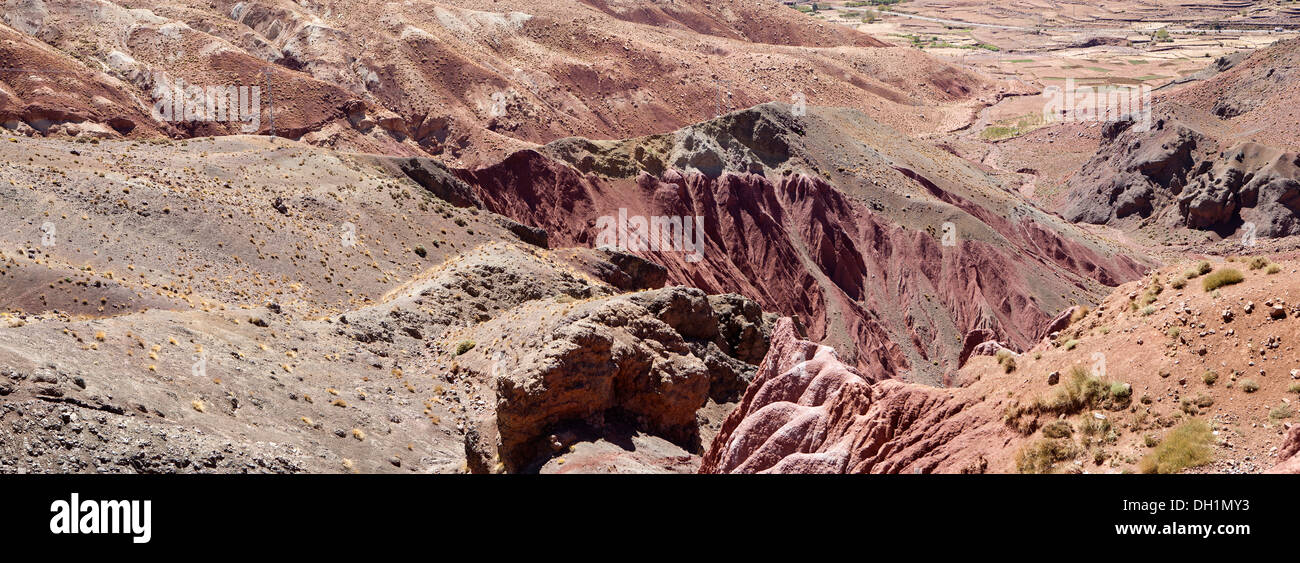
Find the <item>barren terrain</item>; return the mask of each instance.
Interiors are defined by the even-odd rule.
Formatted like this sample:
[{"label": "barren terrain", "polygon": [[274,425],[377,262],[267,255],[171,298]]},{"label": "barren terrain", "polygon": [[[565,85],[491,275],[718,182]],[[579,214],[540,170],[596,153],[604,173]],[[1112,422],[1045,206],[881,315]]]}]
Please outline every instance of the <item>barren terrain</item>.
[{"label": "barren terrain", "polygon": [[[387,2],[0,0],[0,473],[340,472],[481,473],[1060,473],[1300,471],[1296,277],[1300,215],[1299,10],[1288,2],[907,0],[884,8],[861,2],[592,1]],[[1049,120],[1044,93],[1150,87],[1151,128],[1130,118]]]}]

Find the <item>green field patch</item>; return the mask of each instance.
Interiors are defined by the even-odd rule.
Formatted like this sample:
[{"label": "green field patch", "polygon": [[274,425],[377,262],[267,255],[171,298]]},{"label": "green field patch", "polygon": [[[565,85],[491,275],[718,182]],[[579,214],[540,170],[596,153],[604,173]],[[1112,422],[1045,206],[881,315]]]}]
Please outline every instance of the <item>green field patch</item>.
[{"label": "green field patch", "polygon": [[1046,124],[1044,117],[1039,113],[1032,113],[1014,118],[998,121],[981,131],[979,136],[986,140],[994,141],[1016,137],[1037,129]]}]

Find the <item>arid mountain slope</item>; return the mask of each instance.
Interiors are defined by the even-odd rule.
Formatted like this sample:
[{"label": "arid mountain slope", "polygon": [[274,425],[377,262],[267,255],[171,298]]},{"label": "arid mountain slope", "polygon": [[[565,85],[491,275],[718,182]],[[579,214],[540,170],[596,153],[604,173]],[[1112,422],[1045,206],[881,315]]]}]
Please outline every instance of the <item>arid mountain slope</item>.
[{"label": "arid mountain slope", "polygon": [[1173,226],[1210,231],[1222,236],[1283,237],[1300,233],[1300,115],[1292,103],[1300,91],[1300,40],[1289,40],[1251,54],[1236,63],[1206,79],[1161,96],[1153,109],[1153,128],[1144,131],[1121,122],[1108,126],[1099,151],[1070,182],[1070,192],[1063,213],[1067,219],[1092,223],[1110,223],[1127,228],[1151,226],[1156,242],[1181,242],[1166,232]]},{"label": "arid mountain slope", "polygon": [[[1293,342],[1300,308],[1286,299],[1297,292],[1294,261],[1252,270],[1242,261],[1214,263],[1213,268],[1244,271],[1244,282],[1205,292],[1201,277],[1180,282],[1187,264],[1160,270],[1151,278],[1121,286],[1092,312],[1083,311],[1053,339],[1045,339],[1023,354],[977,355],[960,372],[958,388],[940,389],[888,380],[877,382],[839,361],[834,351],[797,338],[785,320],[776,325],[770,352],[737,409],[728,417],[702,462],[701,472],[911,473],[916,472],[1103,472],[1179,470],[1222,473],[1296,471],[1296,401],[1300,399],[1300,357]],[[1194,456],[1202,465],[1154,463],[1167,448],[1188,446],[1173,436],[1204,422],[1205,446]]]},{"label": "arid mountain slope", "polygon": [[[671,454],[640,470],[693,471],[724,409],[716,403],[735,400],[764,354],[771,322],[755,304],[736,295],[707,296],[698,289],[672,288],[621,295],[664,285],[664,269],[625,253],[587,249],[548,250],[518,239],[519,224],[475,207],[452,206],[453,193],[427,191],[392,159],[339,153],[285,140],[231,136],[178,142],[82,142],[14,137],[0,143],[0,400],[0,472],[460,472],[496,460],[467,457],[466,430],[487,428],[498,410],[554,413],[527,425],[512,418],[500,456],[514,470],[528,468],[534,457],[530,447],[556,426],[610,413],[610,425],[585,421],[588,433],[661,444]],[[626,324],[604,362],[564,365],[566,375],[617,382],[604,401],[577,415],[563,410],[563,396],[532,387],[514,402],[496,399],[503,374],[525,382],[531,373],[513,360],[544,365],[548,355],[527,356],[522,351],[575,345],[558,327],[545,339],[531,331],[552,328],[537,316],[563,327],[601,327],[597,339]],[[501,339],[518,333],[508,366],[476,370],[472,360],[494,361]],[[567,443],[584,451],[612,443],[584,435]],[[657,397],[670,373],[684,390],[669,398]],[[642,413],[650,422],[621,418],[622,412]]]},{"label": "arid mountain slope", "polygon": [[[277,135],[335,148],[398,155],[431,154],[470,164],[492,162],[515,150],[571,135],[595,138],[622,138],[672,130],[738,108],[776,100],[854,107],[907,133],[946,130],[964,125],[973,111],[1009,88],[916,51],[888,46],[857,31],[816,21],[775,1],[724,3],[690,0],[667,3],[502,0],[487,7],[478,2],[235,1],[134,2],[128,5],[98,0],[5,0],[0,30],[0,115],[10,128],[45,134],[74,134],[82,130],[109,136],[197,136],[270,131],[273,112]],[[202,88],[226,86],[262,87],[256,123],[213,119],[161,120],[150,113],[158,99],[181,84]]]},{"label": "arid mountain slope", "polygon": [[1024,204],[992,177],[945,151],[917,142],[855,111],[811,107],[801,116],[786,104],[766,104],[671,133],[620,141],[592,141],[574,137],[515,154],[496,165],[456,173],[475,190],[487,209],[548,231],[552,246],[601,246],[602,217],[699,217],[704,234],[700,251],[631,249],[667,268],[669,281],[714,293],[739,292],[782,314],[799,314],[813,339],[835,347],[846,360],[876,377],[907,376],[935,384],[956,368],[965,335],[996,337],[1021,348],[1032,344],[1053,315],[1076,302],[1091,302],[1119,283],[1138,277],[1142,264],[1057,218]]}]

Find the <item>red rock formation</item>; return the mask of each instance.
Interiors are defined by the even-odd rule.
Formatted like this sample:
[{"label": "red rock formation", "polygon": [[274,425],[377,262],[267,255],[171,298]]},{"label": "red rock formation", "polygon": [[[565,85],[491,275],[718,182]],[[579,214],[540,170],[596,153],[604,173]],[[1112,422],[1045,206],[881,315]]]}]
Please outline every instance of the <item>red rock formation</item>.
[{"label": "red rock formation", "polygon": [[1267,471],[1267,473],[1294,474],[1300,474],[1300,426],[1294,426],[1289,432],[1284,442],[1280,448],[1278,454],[1279,463]]},{"label": "red rock formation", "polygon": [[644,171],[631,178],[589,175],[539,152],[526,149],[488,168],[456,171],[489,210],[548,231],[551,247],[599,245],[601,218],[666,216],[702,218],[705,234],[699,262],[688,251],[632,251],[667,268],[669,283],[698,287],[709,293],[736,292],[758,301],[767,309],[802,318],[812,339],[836,347],[847,362],[874,376],[893,377],[919,367],[930,371],[916,376],[938,384],[937,372],[956,367],[962,344],[958,336],[980,328],[1017,349],[1029,348],[1053,313],[1045,303],[1077,285],[1079,275],[1106,285],[1137,277],[1140,266],[1126,257],[1108,258],[1033,221],[1012,222],[954,193],[930,184],[932,194],[970,214],[1005,238],[1003,243],[965,237],[952,247],[944,247],[932,234],[898,225],[898,218],[876,211],[860,198],[850,197],[824,179],[804,174],[722,173],[715,176],[669,168],[656,176]]},{"label": "red rock formation", "polygon": [[878,382],[840,361],[834,350],[798,338],[790,319],[781,319],[774,330],[771,349],[737,409],[729,415],[704,458],[700,473],[893,473],[916,472],[983,472],[988,468],[987,456],[1004,446],[1013,436],[994,412],[976,398],[965,398],[960,392],[886,380]]},{"label": "red rock formation", "polygon": [[968,359],[977,347],[985,342],[995,339],[995,335],[991,330],[982,328],[969,331],[963,339],[963,346],[959,358],[958,367],[965,364]]}]

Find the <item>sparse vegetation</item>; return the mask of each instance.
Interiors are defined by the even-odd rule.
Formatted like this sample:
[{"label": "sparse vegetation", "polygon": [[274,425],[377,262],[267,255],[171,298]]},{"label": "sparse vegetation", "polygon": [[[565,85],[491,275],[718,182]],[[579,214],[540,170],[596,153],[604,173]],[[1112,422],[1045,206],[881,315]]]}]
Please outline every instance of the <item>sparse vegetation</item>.
[{"label": "sparse vegetation", "polygon": [[[1145,289],[1136,302],[1138,306],[1148,306],[1155,302],[1163,290],[1163,286],[1160,282],[1158,277],[1153,277]],[[1147,308],[1154,312],[1154,308]]]},{"label": "sparse vegetation", "polygon": [[1130,384],[1119,382],[1112,382],[1110,388],[1110,395],[1116,398],[1121,399],[1129,397],[1132,393]]},{"label": "sparse vegetation", "polygon": [[998,363],[1003,369],[1005,373],[1012,373],[1016,368],[1015,354],[1006,349],[1002,349],[997,352],[996,357]]},{"label": "sparse vegetation", "polygon": [[1181,408],[1184,413],[1191,415],[1195,415],[1200,414],[1201,410],[1209,407],[1214,404],[1214,399],[1206,395],[1202,394],[1193,399],[1183,399],[1181,403]]},{"label": "sparse vegetation", "polygon": [[1025,404],[1015,403],[1004,412],[1004,423],[1026,435],[1038,429],[1037,417],[1042,414],[1063,415],[1071,415],[1090,408],[1126,408],[1131,402],[1131,387],[1122,383],[1107,383],[1100,378],[1092,375],[1084,368],[1076,365],[1072,367],[1068,375],[1052,396],[1046,399],[1039,397]]},{"label": "sparse vegetation", "polygon": [[1223,268],[1206,276],[1202,282],[1204,291],[1209,292],[1217,289],[1223,286],[1230,285],[1242,282],[1244,278],[1243,274],[1238,270],[1230,268]]},{"label": "sparse vegetation", "polygon": [[474,348],[476,344],[474,341],[466,340],[460,342],[457,346],[455,352],[456,356],[462,355]]},{"label": "sparse vegetation", "polygon": [[1186,279],[1193,279],[1211,272],[1213,268],[1211,263],[1208,261],[1200,261],[1196,266],[1188,270],[1183,274]]},{"label": "sparse vegetation", "polygon": [[1073,430],[1068,422],[1063,420],[1057,420],[1043,427],[1042,433],[1045,437],[1052,438],[1068,438],[1072,435]]},{"label": "sparse vegetation", "polygon": [[1214,370],[1208,370],[1203,373],[1202,378],[1203,382],[1207,385],[1212,385],[1218,380],[1218,375]]},{"label": "sparse vegetation", "polygon": [[1273,422],[1292,417],[1293,413],[1291,406],[1287,404],[1280,404],[1269,411],[1269,420]]},{"label": "sparse vegetation", "polygon": [[1208,464],[1212,458],[1211,446],[1213,439],[1213,435],[1209,427],[1203,420],[1191,419],[1177,427],[1146,456],[1140,461],[1139,468],[1141,472],[1166,474],[1177,473],[1187,468]]},{"label": "sparse vegetation", "polygon": [[1059,462],[1074,458],[1078,453],[1077,447],[1071,441],[1059,439],[1042,439],[1025,445],[1016,453],[1016,463],[1018,471],[1022,473],[1049,473],[1054,465]]},{"label": "sparse vegetation", "polygon": [[1259,384],[1252,379],[1244,379],[1240,384],[1241,389],[1247,393],[1253,393],[1259,390]]},{"label": "sparse vegetation", "polygon": [[[1046,123],[1041,115],[1030,114],[1021,117],[997,122],[997,123],[986,128],[980,132],[980,137],[987,140],[1001,140],[1019,136],[1032,131],[1041,127]],[[998,50],[994,46],[982,44],[965,48],[981,48],[991,50]]]}]

